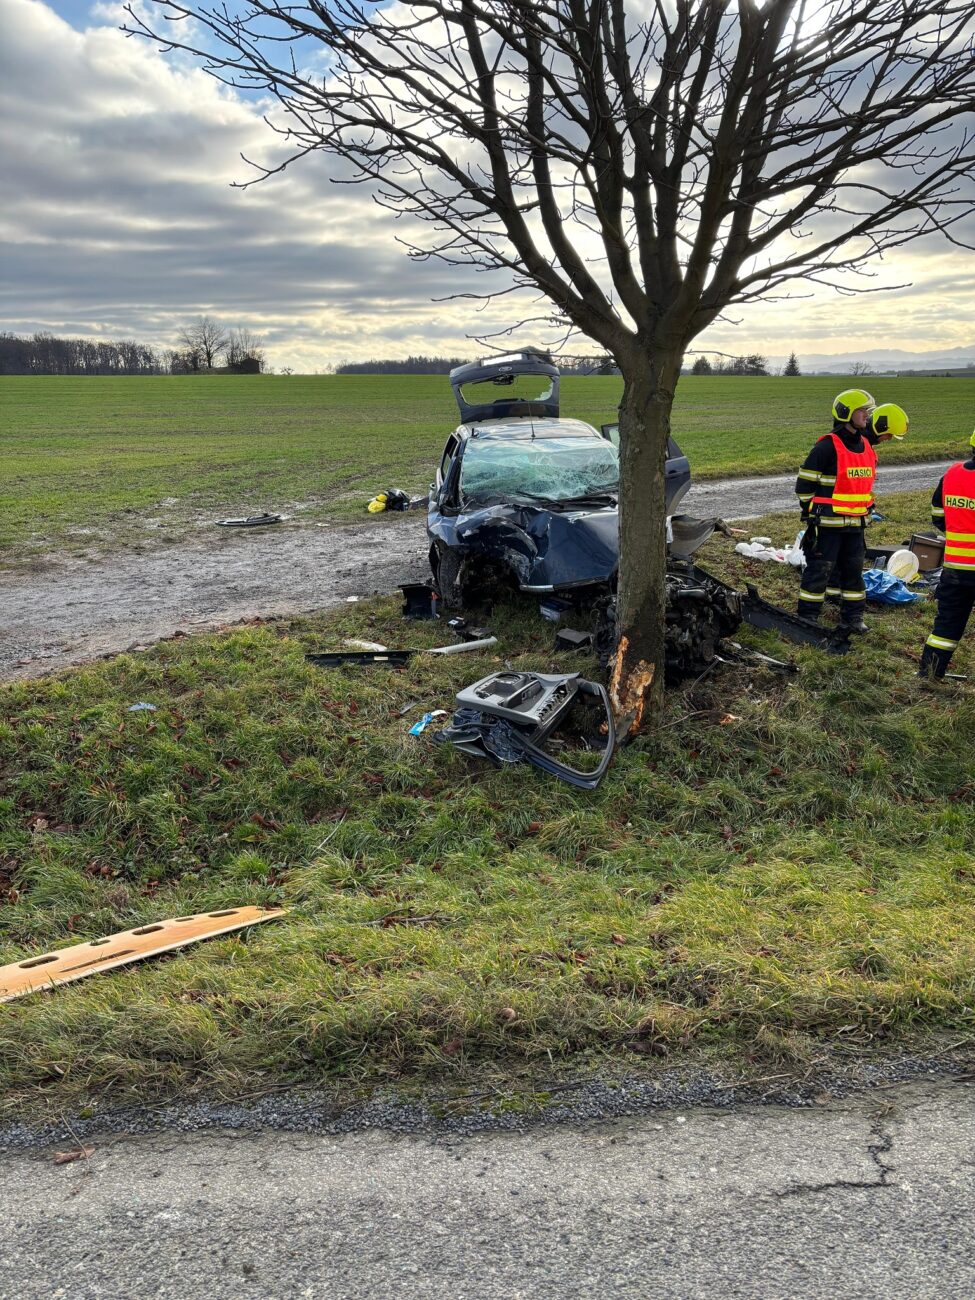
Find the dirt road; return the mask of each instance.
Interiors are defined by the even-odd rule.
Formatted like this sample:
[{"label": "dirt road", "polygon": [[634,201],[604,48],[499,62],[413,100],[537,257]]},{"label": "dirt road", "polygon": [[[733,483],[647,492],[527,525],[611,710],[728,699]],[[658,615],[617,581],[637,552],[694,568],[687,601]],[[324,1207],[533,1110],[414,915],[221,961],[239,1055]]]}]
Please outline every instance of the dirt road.
[{"label": "dirt road", "polygon": [[[0,680],[37,675],[158,640],[178,630],[196,632],[257,616],[306,612],[337,605],[349,596],[393,592],[398,583],[427,577],[424,513],[374,517],[361,524],[329,527],[288,523],[264,529],[213,529],[206,539],[145,552],[121,552],[102,559],[55,558],[28,569],[0,573]],[[689,513],[738,519],[794,506],[792,475],[705,483],[694,487],[683,504]],[[895,492],[934,485],[947,466],[940,463],[884,469],[878,491]]]}]

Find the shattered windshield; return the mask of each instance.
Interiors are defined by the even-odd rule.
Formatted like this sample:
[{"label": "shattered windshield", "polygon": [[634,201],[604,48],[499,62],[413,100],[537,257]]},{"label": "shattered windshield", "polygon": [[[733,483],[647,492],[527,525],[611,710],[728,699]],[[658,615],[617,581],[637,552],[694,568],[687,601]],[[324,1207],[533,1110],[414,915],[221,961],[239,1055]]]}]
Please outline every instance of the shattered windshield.
[{"label": "shattered windshield", "polygon": [[601,438],[548,437],[543,439],[512,439],[501,441],[471,441],[466,448],[461,466],[460,489],[466,501],[479,504],[554,502],[562,503],[591,498],[605,498],[606,504],[611,504],[617,494],[619,474],[617,448]]}]

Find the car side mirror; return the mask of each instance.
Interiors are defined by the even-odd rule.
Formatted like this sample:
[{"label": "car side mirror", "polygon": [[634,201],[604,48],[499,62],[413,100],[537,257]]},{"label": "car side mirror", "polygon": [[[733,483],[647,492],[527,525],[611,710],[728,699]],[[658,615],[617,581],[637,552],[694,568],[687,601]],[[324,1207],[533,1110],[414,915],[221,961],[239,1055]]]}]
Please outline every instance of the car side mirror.
[{"label": "car side mirror", "polygon": [[619,423],[615,423],[605,424],[601,425],[601,429],[602,437],[618,448],[620,444]]}]

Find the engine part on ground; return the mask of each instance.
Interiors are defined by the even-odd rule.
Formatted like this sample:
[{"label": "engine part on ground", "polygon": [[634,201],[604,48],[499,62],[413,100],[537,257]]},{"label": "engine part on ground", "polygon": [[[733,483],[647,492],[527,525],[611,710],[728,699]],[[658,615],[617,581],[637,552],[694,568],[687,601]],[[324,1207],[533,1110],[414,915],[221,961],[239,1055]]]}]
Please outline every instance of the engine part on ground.
[{"label": "engine part on ground", "polygon": [[[764,600],[750,583],[743,594],[692,563],[672,560],[668,564],[666,580],[665,672],[667,684],[673,685],[688,677],[697,677],[715,661],[721,643],[734,635],[743,621],[759,628],[770,629],[792,642],[811,645],[837,653],[845,653],[849,648],[849,633],[847,629],[822,627]],[[602,668],[607,668],[616,651],[616,596],[607,596],[595,604],[594,645]]]},{"label": "engine part on ground", "polygon": [[[500,765],[525,761],[581,789],[595,790],[607,772],[615,750],[616,738],[611,706],[604,686],[583,679],[577,674],[546,674],[506,670],[491,674],[456,694],[457,708],[450,726],[435,735],[436,740],[451,744],[463,753],[488,759]],[[594,701],[602,704],[604,716],[598,742],[605,747],[598,767],[588,773],[571,767],[544,750],[541,746],[566,724],[571,714],[580,704]]]},{"label": "engine part on ground", "polygon": [[284,915],[286,909],[247,906],[163,920],[19,961],[0,967],[0,1003],[46,988],[67,983],[149,957],[174,950],[198,941],[219,936]]},{"label": "engine part on ground", "polygon": [[216,521],[217,526],[232,527],[257,527],[270,525],[282,522],[283,517],[279,514],[264,513],[263,514],[246,517],[229,518]]},{"label": "engine part on ground", "polygon": [[556,634],[554,647],[556,651],[571,651],[576,652],[591,649],[593,644],[593,634],[589,632],[584,632],[573,629],[562,628]]},{"label": "engine part on ground", "polygon": [[423,620],[430,620],[438,617],[439,597],[434,588],[428,583],[404,583],[399,585],[399,589],[402,593],[404,598],[402,613],[404,617]]}]

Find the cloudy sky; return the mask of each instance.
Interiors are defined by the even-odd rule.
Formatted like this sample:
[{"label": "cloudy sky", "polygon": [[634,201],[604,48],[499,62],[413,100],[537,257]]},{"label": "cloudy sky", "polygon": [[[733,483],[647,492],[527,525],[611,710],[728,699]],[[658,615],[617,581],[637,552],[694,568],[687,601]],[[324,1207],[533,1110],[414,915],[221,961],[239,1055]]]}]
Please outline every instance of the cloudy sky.
[{"label": "cloudy sky", "polygon": [[[470,338],[516,317],[506,298],[473,318],[470,304],[436,302],[458,285],[443,266],[411,263],[396,240],[400,227],[360,190],[330,183],[328,160],[316,155],[261,185],[242,190],[231,186],[252,176],[240,155],[270,161],[275,144],[256,103],[236,96],[199,71],[121,34],[122,0],[0,0],[0,108],[2,112],[4,199],[0,213],[2,260],[0,328],[22,333],[40,330],[94,337],[128,337],[168,347],[181,324],[205,312],[265,336],[271,363],[310,372],[346,360],[425,353],[471,355]],[[890,255],[876,283],[913,283],[897,294],[849,299],[822,289],[813,300],[761,304],[735,314],[738,324],[717,324],[699,344],[730,352],[836,354],[890,346],[915,352],[975,345],[975,256],[943,243],[932,242]]]}]

